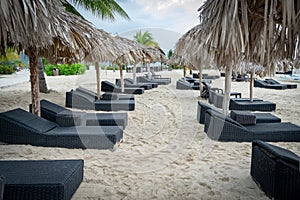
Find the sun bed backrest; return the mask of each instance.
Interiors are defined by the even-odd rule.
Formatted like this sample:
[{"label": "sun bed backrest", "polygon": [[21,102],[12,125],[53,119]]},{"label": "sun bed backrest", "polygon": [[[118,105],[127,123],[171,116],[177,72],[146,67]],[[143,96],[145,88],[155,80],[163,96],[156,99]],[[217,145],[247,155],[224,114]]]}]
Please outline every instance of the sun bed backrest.
[{"label": "sun bed backrest", "polygon": [[226,116],[222,113],[215,110],[209,110],[206,112],[209,112],[211,116],[212,115],[213,117],[217,117],[222,119],[229,123],[239,127],[243,128],[245,127],[236,121],[227,116]]},{"label": "sun bed backrest", "polygon": [[20,126],[24,128],[33,132],[40,133],[44,133],[49,131],[57,127],[57,124],[32,114],[26,111],[19,108],[13,110],[2,113],[0,115],[1,120],[6,121],[8,122],[6,123],[10,123],[13,125]]},{"label": "sun bed backrest", "polygon": [[71,110],[67,109],[66,108],[53,103],[47,100],[44,99],[40,101],[41,110],[47,110],[47,112],[51,112],[56,115],[61,112],[64,111],[68,111],[66,110],[70,111]]},{"label": "sun bed backrest", "polygon": [[254,146],[258,146],[263,149],[265,149],[268,153],[273,155],[274,157],[279,158],[280,158],[291,164],[293,163],[294,164],[297,166],[299,166],[300,161],[300,157],[296,154],[293,152],[286,149],[282,148],[281,147],[272,145],[262,141],[256,140],[258,141],[254,141],[253,144]]},{"label": "sun bed backrest", "polygon": [[125,78],[124,81],[128,81],[126,82],[133,84],[134,83],[133,79],[129,78]]},{"label": "sun bed backrest", "polygon": [[76,88],[76,91],[82,93],[91,97],[95,100],[99,99],[98,98],[97,94],[94,92],[90,90],[80,87]]},{"label": "sun bed backrest", "polygon": [[86,100],[87,101],[91,103],[93,103],[95,100],[92,96],[85,93],[78,92],[76,91],[72,91],[73,95],[75,95],[81,98]]}]

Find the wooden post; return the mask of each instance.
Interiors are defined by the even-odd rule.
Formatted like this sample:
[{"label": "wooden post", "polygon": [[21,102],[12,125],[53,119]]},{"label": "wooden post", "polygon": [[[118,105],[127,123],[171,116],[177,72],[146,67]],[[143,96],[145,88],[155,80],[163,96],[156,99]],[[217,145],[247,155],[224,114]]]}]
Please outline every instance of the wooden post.
[{"label": "wooden post", "polygon": [[199,76],[199,83],[200,97],[201,97],[203,89],[202,85],[203,87],[202,80],[202,70],[199,70],[199,74],[198,72]]},{"label": "wooden post", "polygon": [[232,78],[231,80],[232,73],[232,69],[231,65],[230,65],[226,67],[225,74],[225,88],[223,101],[222,110],[225,115],[227,115],[229,111],[229,107],[230,95],[231,86]]},{"label": "wooden post", "polygon": [[137,80],[136,82],[136,63],[134,63],[133,68],[133,84],[136,84]]},{"label": "wooden post", "polygon": [[122,65],[119,65],[120,73],[121,89],[121,92],[124,93],[124,81],[123,74]]},{"label": "wooden post", "polygon": [[97,94],[99,101],[101,97],[101,86],[100,73],[99,62],[95,62],[96,77],[97,83]]},{"label": "wooden post", "polygon": [[188,70],[191,72],[189,72],[191,76],[193,73],[192,69]]},{"label": "wooden post", "polygon": [[187,67],[183,66],[183,76],[185,79],[186,75],[186,68]]},{"label": "wooden post", "polygon": [[254,70],[253,68],[250,74],[250,102],[253,102],[253,82],[254,74]]},{"label": "wooden post", "polygon": [[150,67],[150,63],[148,62],[146,63],[147,67],[148,77],[149,79],[153,78],[151,76]]},{"label": "wooden post", "polygon": [[37,52],[35,48],[30,48],[29,51],[29,58],[30,72],[31,90],[32,108],[32,113],[36,115],[40,116],[40,110],[39,91],[39,87],[38,68],[38,59]]}]

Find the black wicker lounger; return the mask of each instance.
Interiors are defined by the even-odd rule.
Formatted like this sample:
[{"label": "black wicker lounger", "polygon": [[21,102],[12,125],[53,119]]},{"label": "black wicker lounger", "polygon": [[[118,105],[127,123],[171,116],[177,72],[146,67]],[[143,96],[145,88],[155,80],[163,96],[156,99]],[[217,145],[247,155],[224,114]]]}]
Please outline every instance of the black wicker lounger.
[{"label": "black wicker lounger", "polygon": [[4,200],[12,199],[33,200],[70,200],[76,191],[83,179],[83,174],[84,160],[37,160],[33,161],[25,160],[8,160],[10,161],[0,160],[0,172],[5,178],[5,184],[3,196]]},{"label": "black wicker lounger", "polygon": [[75,112],[70,110],[46,100],[40,100],[41,113],[41,117],[56,123],[61,126],[77,126],[81,125],[86,126],[119,126],[125,129],[128,123],[128,113],[95,113]]},{"label": "black wicker lounger", "polygon": [[0,141],[5,143],[14,144],[29,144],[34,146],[53,147],[73,148],[90,149],[113,149],[116,144],[120,142],[123,136],[123,132],[122,128],[115,126],[82,126],[62,127],[50,121],[37,116],[21,109],[16,109],[6,112],[0,113]]},{"label": "black wicker lounger", "polygon": [[271,89],[276,89],[278,90],[287,89],[287,85],[282,84],[278,84],[270,82],[265,80],[261,80],[255,79],[254,82],[254,87],[257,87]]},{"label": "black wicker lounger", "polygon": [[299,168],[300,164],[300,158],[294,153],[286,149],[269,144],[262,141],[256,141],[252,143],[251,169],[250,173],[253,179],[269,198],[276,199],[281,199],[298,200],[300,196],[300,172]]},{"label": "black wicker lounger", "polygon": [[[134,95],[127,94],[111,93],[106,92],[106,93],[101,94],[101,96],[100,100],[135,100]],[[77,89],[76,87],[76,92],[79,92],[90,96],[96,100],[98,100],[98,94],[92,91],[82,87],[78,87]]]},{"label": "black wicker lounger", "polygon": [[194,83],[191,83],[187,81],[182,78],[183,79],[179,79],[176,83],[176,89],[183,90],[199,90],[200,86],[199,88],[199,83],[198,85],[194,85]]},{"label": "black wicker lounger", "polygon": [[[116,93],[122,93],[121,87],[118,86],[108,81],[102,81],[101,84],[101,91]],[[142,88],[126,88],[125,86],[124,91],[124,93],[127,94],[142,94],[144,93],[144,89]]]},{"label": "black wicker lounger", "polygon": [[259,99],[254,99],[253,102],[250,102],[249,98],[231,98],[229,104],[229,110],[240,110],[259,111],[275,111],[276,109],[276,104],[268,101],[263,101]]},{"label": "black wicker lounger", "polygon": [[[95,98],[90,95],[80,92],[71,90],[70,92],[66,92],[66,107],[92,110],[101,111],[121,111],[119,110],[131,111],[135,109],[135,101],[133,100],[103,100],[105,99],[99,100],[95,100]],[[107,97],[112,99],[112,96]]]},{"label": "black wicker lounger", "polygon": [[[151,88],[157,88],[158,86],[158,84],[153,82],[149,82],[149,83],[137,83],[135,84],[142,85],[149,85],[149,84],[153,87]],[[130,78],[126,78],[123,80],[125,80],[130,83],[133,84],[134,84],[134,80]]]},{"label": "black wicker lounger", "polygon": [[[296,89],[297,88],[297,84],[283,84],[287,86],[287,89]],[[265,81],[269,82],[267,83],[278,84],[282,84],[277,81],[273,79],[265,79]]]},{"label": "black wicker lounger", "polygon": [[[213,110],[221,113],[221,110],[213,106],[211,106],[203,102],[199,101],[198,100],[197,116],[197,120],[200,124],[204,124],[205,122],[205,112],[208,110]],[[250,114],[252,114],[255,116],[256,120],[255,124],[256,123],[268,123],[281,122],[281,119],[278,117],[269,113],[254,112]]]},{"label": "black wicker lounger", "polygon": [[[126,79],[124,79],[124,87],[127,88],[144,88],[142,89],[147,90],[152,89],[152,84],[148,84],[138,83],[134,84],[129,81]],[[116,85],[120,87],[121,87],[121,81],[120,79],[116,79]]]},{"label": "black wicker lounger", "polygon": [[171,83],[171,79],[150,79],[146,77],[142,76],[138,76],[140,77],[137,77],[137,82],[140,83],[157,83],[159,85],[167,85]]},{"label": "black wicker lounger", "polygon": [[288,122],[280,123],[260,123],[253,125],[249,125],[245,126],[230,118],[221,113],[217,112],[213,110],[207,110],[205,114],[205,122],[204,131],[207,133],[208,137],[214,140],[225,141],[247,142],[251,142],[255,140],[260,140],[274,142],[300,142],[300,127],[294,124]]}]

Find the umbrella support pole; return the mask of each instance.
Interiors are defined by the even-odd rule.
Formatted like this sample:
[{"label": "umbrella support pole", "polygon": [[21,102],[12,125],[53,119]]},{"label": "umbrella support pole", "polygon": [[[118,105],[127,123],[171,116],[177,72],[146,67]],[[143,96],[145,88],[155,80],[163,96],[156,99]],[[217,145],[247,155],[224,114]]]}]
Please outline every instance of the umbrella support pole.
[{"label": "umbrella support pole", "polygon": [[39,87],[38,68],[38,58],[36,49],[30,48],[29,51],[29,55],[30,73],[31,90],[32,108],[32,113],[36,115],[40,116],[40,110],[39,91]]},{"label": "umbrella support pole", "polygon": [[202,70],[199,70],[199,74],[198,72],[199,78],[199,83],[200,97],[201,97],[203,89],[202,84]]},{"label": "umbrella support pole", "polygon": [[222,110],[225,115],[227,115],[229,111],[229,107],[230,95],[231,86],[232,78],[231,80],[232,73],[232,69],[231,65],[229,66],[227,66],[225,72],[225,86],[223,102],[222,106]]},{"label": "umbrella support pole", "polygon": [[122,66],[123,65],[119,65],[120,73],[121,88],[121,92],[124,93],[124,80]]},{"label": "umbrella support pole", "polygon": [[97,94],[99,100],[101,97],[101,86],[100,73],[99,62],[95,62],[96,77],[97,81]]},{"label": "umbrella support pole", "polygon": [[253,102],[253,83],[254,73],[254,69],[253,69],[250,74],[250,102]]},{"label": "umbrella support pole", "polygon": [[137,81],[136,80],[136,64],[134,64],[133,69],[133,83],[135,86]]}]

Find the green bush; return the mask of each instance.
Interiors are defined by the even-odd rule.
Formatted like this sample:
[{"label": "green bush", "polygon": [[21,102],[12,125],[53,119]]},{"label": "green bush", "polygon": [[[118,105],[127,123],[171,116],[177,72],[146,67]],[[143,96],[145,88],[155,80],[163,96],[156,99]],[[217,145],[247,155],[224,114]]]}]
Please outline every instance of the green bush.
[{"label": "green bush", "polygon": [[0,65],[0,74],[10,74],[14,73],[14,71],[13,66],[9,65],[10,66]]},{"label": "green bush", "polygon": [[87,69],[87,68],[84,64],[78,63],[74,63],[76,64],[67,65],[69,64],[63,64],[53,65],[49,64],[45,66],[45,73],[49,76],[54,76],[53,71],[56,67],[59,71],[59,75],[64,75],[68,76],[69,75],[73,75],[84,74]]},{"label": "green bush", "polygon": [[45,72],[47,76],[53,76],[54,75],[53,71],[55,67],[56,68],[58,67],[56,65],[48,64],[46,65],[45,66]]},{"label": "green bush", "polygon": [[172,65],[172,67],[171,65],[172,69],[183,69],[183,67],[182,66]]}]

